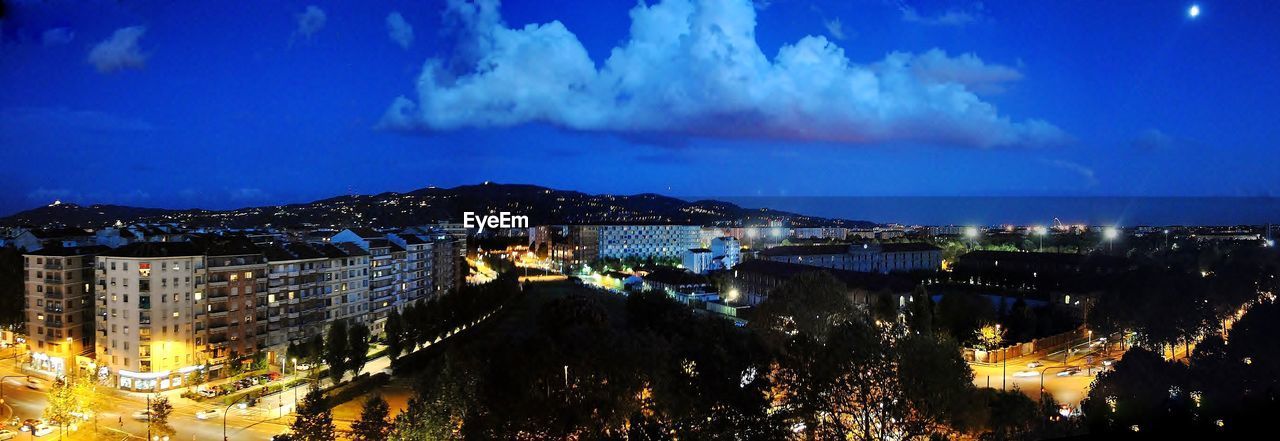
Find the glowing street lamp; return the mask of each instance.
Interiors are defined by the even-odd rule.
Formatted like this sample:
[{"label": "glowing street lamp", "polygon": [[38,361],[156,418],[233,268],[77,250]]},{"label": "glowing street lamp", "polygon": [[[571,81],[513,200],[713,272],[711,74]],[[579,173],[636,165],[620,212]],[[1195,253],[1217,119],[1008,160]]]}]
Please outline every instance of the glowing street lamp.
[{"label": "glowing street lamp", "polygon": [[1108,243],[1108,252],[1112,251],[1112,245],[1119,235],[1119,230],[1115,227],[1106,227],[1103,231],[1104,238]]}]

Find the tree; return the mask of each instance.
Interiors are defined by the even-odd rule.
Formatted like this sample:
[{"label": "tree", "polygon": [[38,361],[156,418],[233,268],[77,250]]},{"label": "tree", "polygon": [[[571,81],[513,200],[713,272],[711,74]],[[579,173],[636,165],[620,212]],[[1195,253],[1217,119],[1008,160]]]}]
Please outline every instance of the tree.
[{"label": "tree", "polygon": [[329,328],[327,337],[325,341],[323,360],[328,366],[328,372],[335,385],[341,380],[347,368],[346,360],[349,354],[348,345],[349,341],[346,323],[340,320],[332,323]]},{"label": "tree", "polygon": [[392,425],[388,419],[389,413],[388,403],[379,395],[374,394],[364,404],[359,418],[351,425],[352,436],[355,441],[381,441],[386,439],[390,436]]},{"label": "tree", "polygon": [[898,376],[902,385],[902,396],[914,411],[906,423],[918,425],[913,431],[920,433],[938,433],[944,430],[945,425],[955,423],[964,412],[964,408],[970,405],[973,397],[973,371],[961,356],[962,350],[955,341],[945,337],[940,338],[929,334],[911,334],[897,341],[894,351],[898,361]]},{"label": "tree", "polygon": [[295,419],[290,426],[292,440],[301,441],[328,441],[336,439],[336,430],[333,424],[331,410],[326,406],[324,393],[314,387],[305,397],[297,409]]},{"label": "tree", "polygon": [[832,328],[858,314],[845,284],[826,272],[815,271],[798,275],[775,289],[756,311],[757,319],[750,322],[751,326],[773,335],[787,335],[802,334],[818,341],[823,341]]},{"label": "tree", "polygon": [[74,389],[73,379],[69,376],[53,382],[47,395],[47,405],[43,413],[44,419],[51,424],[63,428],[75,422],[76,418],[74,414],[80,412],[82,408],[78,402]]},{"label": "tree", "polygon": [[387,347],[386,351],[390,360],[394,362],[404,350],[404,330],[401,315],[393,309],[389,314],[385,323],[384,336],[384,341]]},{"label": "tree", "polygon": [[169,402],[167,397],[161,395],[150,399],[150,414],[148,422],[149,426],[161,436],[171,436],[176,433],[175,429],[169,424],[168,419],[172,413],[173,407]]},{"label": "tree", "polygon": [[357,324],[352,327],[348,333],[349,341],[348,345],[349,349],[348,362],[349,368],[353,375],[359,375],[368,360],[368,353],[370,346],[369,338],[370,332],[368,328],[362,324]]}]

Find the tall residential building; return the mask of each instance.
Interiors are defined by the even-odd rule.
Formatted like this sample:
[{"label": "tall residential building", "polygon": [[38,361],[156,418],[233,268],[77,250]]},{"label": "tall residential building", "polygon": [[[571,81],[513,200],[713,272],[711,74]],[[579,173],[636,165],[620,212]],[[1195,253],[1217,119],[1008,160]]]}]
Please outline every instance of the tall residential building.
[{"label": "tall residential building", "polygon": [[84,247],[45,247],[23,255],[26,330],[34,369],[61,375],[77,363],[77,356],[89,355],[88,361],[92,361],[94,334],[94,296],[93,267],[96,254],[106,251],[107,247],[88,246]]},{"label": "tall residential building", "polygon": [[432,276],[433,260],[433,244],[418,235],[405,232],[387,234],[387,237],[393,244],[405,249],[404,259],[401,264],[403,300],[401,305],[406,305],[420,299],[425,299],[434,293]]},{"label": "tall residential building", "polygon": [[203,295],[206,273],[204,251],[194,244],[186,242],[142,242],[103,252],[97,258],[96,272],[98,280],[97,324],[98,334],[96,344],[99,374],[108,377],[118,388],[137,391],[155,391],[181,387],[200,366],[200,352],[196,344],[195,312],[198,301]]},{"label": "tall residential building", "polygon": [[324,318],[326,322],[342,320],[352,324],[358,323],[367,325],[369,276],[369,253],[352,243],[326,243],[314,245],[318,250],[325,255],[328,260],[324,266],[323,287],[325,299],[325,313]]},{"label": "tall residential building", "polygon": [[399,253],[404,253],[403,248],[393,244],[383,234],[368,228],[346,229],[330,238],[330,243],[352,243],[369,252],[369,311],[368,322],[371,333],[375,335],[382,333],[386,317],[391,309],[398,307],[397,296],[400,289],[400,277],[398,263],[393,255],[393,248],[400,249]]},{"label": "tall residential building", "polygon": [[231,362],[249,363],[249,357],[266,346],[268,320],[267,309],[267,260],[261,249],[245,236],[212,236],[199,240],[206,252],[207,272],[207,287],[202,299],[197,300],[196,346],[202,351],[201,360],[218,369]]},{"label": "tall residential building", "polygon": [[300,343],[317,335],[322,335],[324,329],[325,299],[323,278],[325,274],[324,265],[329,261],[326,256],[308,244],[295,242],[269,245],[262,248],[268,262],[267,306],[268,328],[267,345],[277,354],[281,354],[289,343]]}]

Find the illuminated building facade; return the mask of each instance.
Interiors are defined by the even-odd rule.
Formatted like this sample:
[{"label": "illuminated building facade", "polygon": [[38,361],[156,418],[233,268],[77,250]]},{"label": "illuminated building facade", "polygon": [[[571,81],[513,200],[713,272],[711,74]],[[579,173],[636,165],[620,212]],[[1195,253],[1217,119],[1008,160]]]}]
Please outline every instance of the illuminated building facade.
[{"label": "illuminated building facade", "polygon": [[108,249],[104,247],[88,246],[84,247],[46,247],[23,255],[27,345],[31,352],[31,367],[57,375],[66,373],[69,367],[76,366],[76,356],[92,355],[94,338],[94,297],[93,268],[95,255]]},{"label": "illuminated building facade", "polygon": [[204,251],[194,244],[187,242],[140,242],[103,252],[97,257],[96,274],[98,285],[96,350],[100,377],[109,378],[118,388],[137,391],[154,391],[182,387],[200,367],[200,352],[195,344],[197,335],[195,313],[205,290],[206,266]]},{"label": "illuminated building facade", "polygon": [[290,343],[300,343],[316,335],[322,335],[325,323],[325,297],[323,279],[326,273],[324,268],[329,259],[321,252],[309,244],[295,242],[263,246],[263,252],[268,261],[267,307],[268,325],[267,345],[274,348],[278,354]]},{"label": "illuminated building facade", "polygon": [[205,247],[207,268],[207,287],[202,297],[197,300],[196,346],[201,352],[201,363],[208,363],[214,370],[220,370],[228,363],[236,362],[247,363],[249,358],[265,345],[267,336],[267,261],[260,248],[245,236],[214,236],[200,240]]}]

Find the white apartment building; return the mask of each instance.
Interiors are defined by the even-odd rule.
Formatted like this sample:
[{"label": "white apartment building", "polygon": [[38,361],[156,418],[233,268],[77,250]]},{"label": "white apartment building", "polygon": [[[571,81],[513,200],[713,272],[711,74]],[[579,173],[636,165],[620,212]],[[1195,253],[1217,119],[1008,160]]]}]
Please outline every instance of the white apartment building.
[{"label": "white apartment building", "polygon": [[689,271],[698,274],[704,274],[711,269],[712,259],[712,250],[705,248],[693,248],[685,251],[682,261],[682,266]]},{"label": "white apartment building", "polygon": [[732,268],[741,262],[741,244],[737,238],[730,236],[716,237],[710,241],[710,249],[712,258],[720,261],[718,269],[728,269]]},{"label": "white apartment building", "polygon": [[700,227],[695,225],[602,225],[583,228],[595,228],[598,232],[598,257],[622,259],[630,257],[646,258],[653,257],[681,257],[685,251],[699,246]]},{"label": "white apartment building", "polygon": [[183,386],[194,372],[200,369],[195,328],[195,313],[201,306],[206,271],[204,252],[194,244],[183,242],[140,242],[102,253],[97,256],[96,275],[99,283],[96,350],[100,375],[109,378],[118,388],[136,391],[152,391],[172,389]]}]

